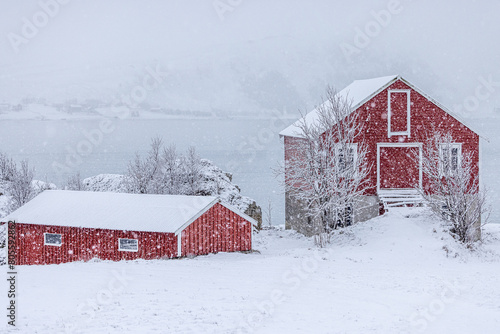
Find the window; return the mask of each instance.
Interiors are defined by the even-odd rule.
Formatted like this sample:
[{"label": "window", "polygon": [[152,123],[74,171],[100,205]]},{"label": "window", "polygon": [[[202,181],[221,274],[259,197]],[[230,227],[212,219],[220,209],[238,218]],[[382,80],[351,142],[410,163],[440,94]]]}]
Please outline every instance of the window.
[{"label": "window", "polygon": [[44,234],[44,245],[55,246],[61,246],[62,244],[62,236],[61,234],[45,233]]},{"label": "window", "polygon": [[120,238],[119,241],[119,251],[124,251],[137,252],[138,250],[138,240],[136,239],[124,239]]},{"label": "window", "polygon": [[440,171],[441,175],[449,175],[453,173],[453,172],[457,170],[460,164],[461,150],[461,143],[455,143],[447,144],[441,144],[440,149]]},{"label": "window", "polygon": [[342,173],[348,171],[353,168],[354,168],[357,157],[357,144],[346,144],[344,145],[340,145],[336,147],[336,155],[337,163],[336,161],[337,170]]},{"label": "window", "polygon": [[396,135],[403,135],[410,136],[410,90],[388,90],[388,112],[387,116],[388,122],[388,137]]}]

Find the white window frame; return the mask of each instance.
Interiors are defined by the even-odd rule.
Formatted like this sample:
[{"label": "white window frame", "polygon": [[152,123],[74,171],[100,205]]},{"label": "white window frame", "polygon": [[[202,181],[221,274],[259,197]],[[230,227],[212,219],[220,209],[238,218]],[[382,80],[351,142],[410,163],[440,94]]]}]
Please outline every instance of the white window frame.
[{"label": "white window frame", "polygon": [[[358,144],[356,143],[349,143],[346,145],[350,148],[348,149],[353,151],[353,158],[352,163],[353,161],[353,166],[355,166],[358,158]],[[336,145],[335,148],[335,164],[340,167],[339,160],[340,152],[341,145]],[[344,166],[342,170],[338,170],[339,173],[343,173],[345,170],[345,163],[344,161]]]},{"label": "white window frame", "polygon": [[[395,89],[393,90],[389,90],[388,93],[388,113],[387,117],[388,121],[388,137],[395,136],[404,135],[410,137],[411,131],[411,119],[410,94],[411,90],[409,89]],[[407,120],[406,131],[402,131],[394,132],[391,129],[391,114],[392,116],[391,107],[391,93],[406,93],[407,95]]]},{"label": "white window frame", "polygon": [[[62,234],[56,233],[44,233],[44,245],[47,246],[52,246],[61,247],[63,242],[62,239]],[[56,235],[60,236],[61,241],[62,242],[58,244],[54,243],[48,243],[46,239],[46,235]]]},{"label": "white window frame", "polygon": [[[444,154],[443,149],[448,148],[448,146],[451,150],[455,148],[457,149],[457,170],[461,163],[462,153],[462,143],[441,143],[439,147],[439,170],[440,176],[447,176],[451,175],[454,170],[455,172],[455,169],[452,170],[451,168],[449,170],[445,171],[443,166],[444,160]],[[450,152],[450,161],[449,163],[451,167],[451,161],[452,156]]]},{"label": "white window frame", "polygon": [[[139,243],[138,239],[123,238],[119,238],[118,241],[118,250],[121,251],[134,252],[138,252],[139,248]],[[136,241],[136,244],[137,246],[135,250],[129,249],[122,249],[121,246],[121,240],[132,240]]]}]

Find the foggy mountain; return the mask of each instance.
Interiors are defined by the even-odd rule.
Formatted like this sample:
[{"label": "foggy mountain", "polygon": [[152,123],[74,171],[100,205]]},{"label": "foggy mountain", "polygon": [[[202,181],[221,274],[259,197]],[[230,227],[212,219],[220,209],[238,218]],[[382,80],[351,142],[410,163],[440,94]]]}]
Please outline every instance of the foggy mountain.
[{"label": "foggy mountain", "polygon": [[354,80],[394,74],[400,74],[464,117],[499,115],[494,109],[500,107],[500,48],[498,44],[500,1],[354,1],[350,2],[265,0],[165,1],[140,2],[128,0],[93,1],[41,0],[18,3],[3,1],[0,6],[0,103],[16,103],[25,97],[44,98],[53,103],[73,99],[95,99],[109,103],[125,102],[130,99],[156,106],[183,110],[218,111],[249,114],[276,109],[292,112],[309,109],[319,103],[327,85],[341,89]]}]

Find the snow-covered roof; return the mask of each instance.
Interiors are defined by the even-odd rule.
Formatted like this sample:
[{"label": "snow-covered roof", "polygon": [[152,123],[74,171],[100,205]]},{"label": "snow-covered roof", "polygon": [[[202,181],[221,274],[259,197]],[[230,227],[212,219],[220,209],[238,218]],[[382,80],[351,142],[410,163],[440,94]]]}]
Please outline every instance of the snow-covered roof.
[{"label": "snow-covered roof", "polygon": [[[397,80],[401,80],[402,81],[413,89],[466,126],[474,132],[480,134],[474,130],[455,114],[434,99],[406,80],[399,75],[391,75],[387,76],[362,80],[357,80],[336,94],[342,99],[347,99],[351,104],[351,112],[356,110],[370,99],[379,93]],[[280,136],[298,137],[302,137],[300,126],[304,120],[300,119],[295,122],[280,132]],[[318,119],[318,110],[315,108],[304,116],[305,118],[306,124],[314,124]],[[488,139],[480,135],[482,137],[488,140]],[[327,101],[323,103],[329,103]]]},{"label": "snow-covered roof", "polygon": [[[61,190],[47,190],[42,193],[6,217],[1,221],[15,221],[19,223],[35,224],[55,226],[70,226],[75,227],[154,232],[178,233],[218,201],[218,197],[206,196],[132,194],[105,192],[75,191]],[[239,214],[247,218],[247,216],[236,211]]]},{"label": "snow-covered roof", "polygon": [[[381,90],[381,87],[385,87],[397,79],[398,75],[390,75],[392,76],[387,76],[363,80],[357,80],[336,94],[343,99],[347,98],[352,104],[352,110],[355,110],[370,98],[377,91]],[[301,137],[300,125],[303,119],[300,119],[289,126],[280,132],[280,136]],[[318,111],[316,108],[305,115],[305,117],[307,124],[312,124],[318,120]]]}]

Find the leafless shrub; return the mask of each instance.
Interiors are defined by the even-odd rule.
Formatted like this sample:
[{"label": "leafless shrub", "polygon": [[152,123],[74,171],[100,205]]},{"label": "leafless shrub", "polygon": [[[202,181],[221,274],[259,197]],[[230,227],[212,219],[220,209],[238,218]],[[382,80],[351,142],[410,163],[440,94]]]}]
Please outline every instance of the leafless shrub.
[{"label": "leafless shrub", "polygon": [[64,188],[68,190],[72,190],[81,191],[85,190],[85,188],[82,182],[81,175],[80,177],[80,172],[75,173],[77,174],[72,175],[67,179],[66,184]]},{"label": "leafless shrub", "polygon": [[9,211],[12,212],[26,203],[30,200],[37,195],[37,193],[33,186],[34,168],[30,167],[27,159],[20,162],[19,168],[15,168],[12,179],[9,184],[8,188],[8,192],[11,198],[10,200]]},{"label": "leafless shrub", "polygon": [[330,231],[340,226],[350,225],[350,214],[360,197],[369,186],[367,177],[371,167],[368,163],[366,157],[368,150],[363,137],[364,120],[360,119],[359,114],[352,111],[351,103],[348,97],[339,95],[334,89],[328,87],[325,101],[317,109],[316,119],[312,120],[310,116],[303,115],[299,125],[300,138],[295,139],[290,150],[292,153],[287,158],[284,165],[279,167],[278,174],[282,175],[285,191],[296,200],[305,206],[307,218],[302,224],[314,226],[314,233],[316,242],[320,247],[328,243]]},{"label": "leafless shrub", "polygon": [[420,191],[436,214],[449,221],[451,225],[450,232],[462,243],[469,244],[479,239],[481,234],[481,224],[486,223],[490,210],[487,204],[486,190],[480,189],[478,172],[471,152],[461,152],[460,146],[456,144],[450,133],[435,132],[424,146],[422,156],[422,166],[423,174],[428,178],[428,186]]},{"label": "leafless shrub", "polygon": [[146,157],[142,158],[139,154],[136,154],[135,159],[129,163],[127,174],[125,179],[127,191],[132,193],[153,194],[171,194],[198,195],[201,187],[200,185],[202,177],[201,172],[201,160],[193,147],[189,148],[186,156],[178,154],[174,145],[172,145],[167,148],[163,148],[163,143],[161,139],[157,137],[152,139],[150,147]]}]

